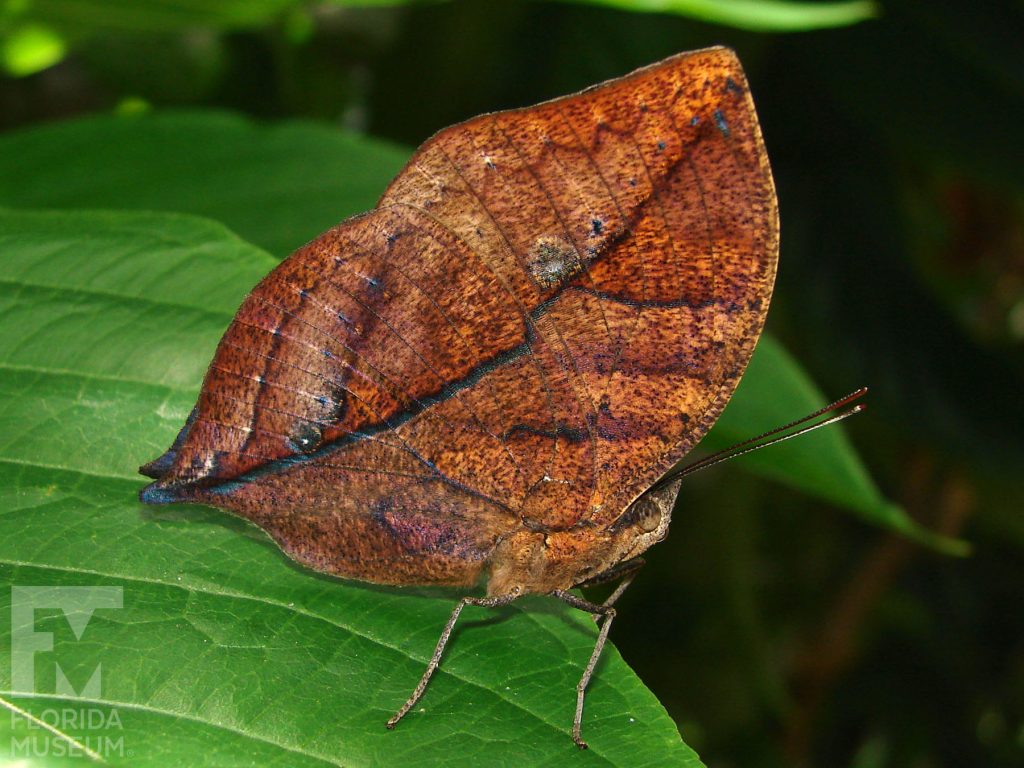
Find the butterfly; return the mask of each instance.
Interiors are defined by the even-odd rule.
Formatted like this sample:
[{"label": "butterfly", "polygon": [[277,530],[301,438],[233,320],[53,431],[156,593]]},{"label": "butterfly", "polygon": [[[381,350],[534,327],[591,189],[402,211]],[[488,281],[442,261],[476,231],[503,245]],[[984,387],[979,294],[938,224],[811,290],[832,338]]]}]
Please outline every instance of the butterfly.
[{"label": "butterfly", "polygon": [[[487,114],[443,130],[420,147],[371,211],[344,221],[293,253],[251,291],[218,345],[194,409],[169,451],[139,470],[155,480],[140,493],[144,503],[194,502],[223,508],[259,525],[294,559],[316,571],[383,584],[473,586],[486,578],[486,596],[466,596],[456,605],[419,686],[388,724],[392,728],[422,696],[464,606],[501,606],[525,594],[549,594],[600,619],[599,637],[579,688],[572,736],[580,747],[584,693],[615,615],[614,603],[634,575],[645,550],[666,536],[681,477],[665,475],[708,431],[734,392],[759,338],[772,293],[778,254],[778,215],[772,177],[747,81],[733,51],[713,48],[679,55],[575,94],[523,109]],[[570,589],[617,578],[622,583],[604,603],[588,602]]]}]

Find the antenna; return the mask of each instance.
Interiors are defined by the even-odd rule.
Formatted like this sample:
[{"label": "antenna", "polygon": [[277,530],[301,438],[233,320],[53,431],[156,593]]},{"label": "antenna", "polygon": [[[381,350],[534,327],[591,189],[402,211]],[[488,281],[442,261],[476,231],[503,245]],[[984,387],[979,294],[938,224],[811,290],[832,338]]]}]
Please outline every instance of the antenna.
[{"label": "antenna", "polygon": [[790,439],[842,420],[865,410],[867,404],[859,403],[846,410],[832,415],[820,421],[803,427],[792,432],[790,430],[824,415],[843,408],[864,396],[868,391],[867,387],[863,387],[846,396],[802,418],[726,448],[678,469],[671,470],[655,483],[649,490],[662,488],[674,481],[717,464]]}]

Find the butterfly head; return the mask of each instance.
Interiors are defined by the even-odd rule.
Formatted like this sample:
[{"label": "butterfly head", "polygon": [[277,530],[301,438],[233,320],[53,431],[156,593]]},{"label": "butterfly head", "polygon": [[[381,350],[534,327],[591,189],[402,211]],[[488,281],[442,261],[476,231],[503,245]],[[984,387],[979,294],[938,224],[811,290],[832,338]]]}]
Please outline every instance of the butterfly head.
[{"label": "butterfly head", "polygon": [[640,555],[652,545],[664,539],[667,535],[673,509],[680,485],[680,479],[661,487],[654,487],[644,493],[628,506],[622,514],[608,526],[608,534],[613,537],[617,560],[621,562]]}]

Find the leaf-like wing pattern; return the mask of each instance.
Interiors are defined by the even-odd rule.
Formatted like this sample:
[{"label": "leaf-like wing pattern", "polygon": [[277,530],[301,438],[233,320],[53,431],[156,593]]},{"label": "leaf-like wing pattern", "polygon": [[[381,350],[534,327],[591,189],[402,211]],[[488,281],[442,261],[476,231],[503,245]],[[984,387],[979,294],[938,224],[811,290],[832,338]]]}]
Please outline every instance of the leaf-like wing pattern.
[{"label": "leaf-like wing pattern", "polygon": [[551,532],[606,526],[706,433],[728,400],[754,349],[770,299],[777,258],[777,214],[772,180],[745,77],[732,51],[711,49],[678,56],[611,82],[527,109],[485,115],[443,131],[422,146],[372,211],[333,228],[291,256],[253,290],[226,333],[207,374],[193,418],[169,453],[146,468],[159,479],[142,494],[147,501],[200,501],[233,510],[267,529],[291,555],[319,570],[386,583],[473,583],[499,541],[519,531]]}]

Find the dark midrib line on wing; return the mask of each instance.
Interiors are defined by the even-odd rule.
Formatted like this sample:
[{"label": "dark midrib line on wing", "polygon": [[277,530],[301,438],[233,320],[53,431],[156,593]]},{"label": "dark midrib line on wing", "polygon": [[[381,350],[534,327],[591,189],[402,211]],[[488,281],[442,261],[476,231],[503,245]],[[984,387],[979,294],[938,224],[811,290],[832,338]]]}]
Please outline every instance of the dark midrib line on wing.
[{"label": "dark midrib line on wing", "polygon": [[[692,302],[682,297],[671,302],[639,301],[607,292],[600,292],[581,284],[577,280],[565,284],[550,297],[527,313],[526,339],[516,346],[495,355],[474,368],[458,381],[445,384],[434,392],[418,398],[406,410],[350,433],[309,453],[285,457],[237,476],[204,486],[204,490],[215,493],[228,493],[248,482],[314,461],[370,437],[396,429],[435,405],[478,383],[487,374],[515,360],[532,354],[532,346],[536,339],[536,321],[547,314],[569,290],[587,293],[603,300],[625,304],[633,308],[690,306],[696,308],[708,307],[707,302]],[[655,199],[665,180],[659,180],[654,182],[651,198],[636,207],[623,226],[606,238],[590,263],[596,262],[611,252],[619,242],[629,237],[637,220],[642,217],[645,206]],[[187,489],[192,485],[185,483],[153,490],[150,498],[153,502],[182,500],[174,488]],[[443,481],[451,482],[431,461],[417,457]],[[664,175],[667,179],[676,167],[688,158],[684,151]],[[476,495],[482,495],[456,483],[452,484]]]},{"label": "dark midrib line on wing", "polygon": [[[251,481],[315,461],[363,440],[397,429],[432,406],[445,401],[458,392],[473,386],[490,373],[531,353],[532,323],[526,327],[528,337],[525,341],[486,360],[457,381],[446,384],[431,394],[419,398],[407,409],[378,423],[348,434],[309,453],[281,458],[233,478],[205,487],[206,491],[225,495]],[[529,312],[530,320],[535,322],[549,311],[565,293],[570,290],[597,296],[606,301],[617,302],[636,308],[672,308],[686,306],[698,309],[707,308],[717,302],[709,301],[694,302],[683,297],[668,301],[651,300],[640,301],[608,292],[601,292],[575,284],[569,284],[555,295]],[[417,457],[445,482],[453,484],[431,461]],[[477,495],[481,494],[454,482],[459,489]],[[739,308],[731,305],[725,308],[728,313]],[[188,483],[179,488],[189,488]],[[493,501],[489,496],[482,496]],[[173,485],[166,489],[171,491]],[[172,492],[170,496],[178,496]]]},{"label": "dark midrib line on wing", "polygon": [[[206,490],[217,493],[227,493],[242,485],[270,474],[315,461],[356,443],[396,429],[422,413],[432,406],[445,401],[457,392],[473,386],[489,373],[528,354],[530,350],[529,342],[526,341],[485,361],[460,380],[447,384],[431,395],[420,398],[403,412],[385,419],[378,423],[350,433],[310,453],[282,458],[226,481],[210,486]],[[435,472],[439,479],[452,483],[431,461],[417,455],[418,459]],[[460,489],[470,492],[466,487],[459,485]]]}]

